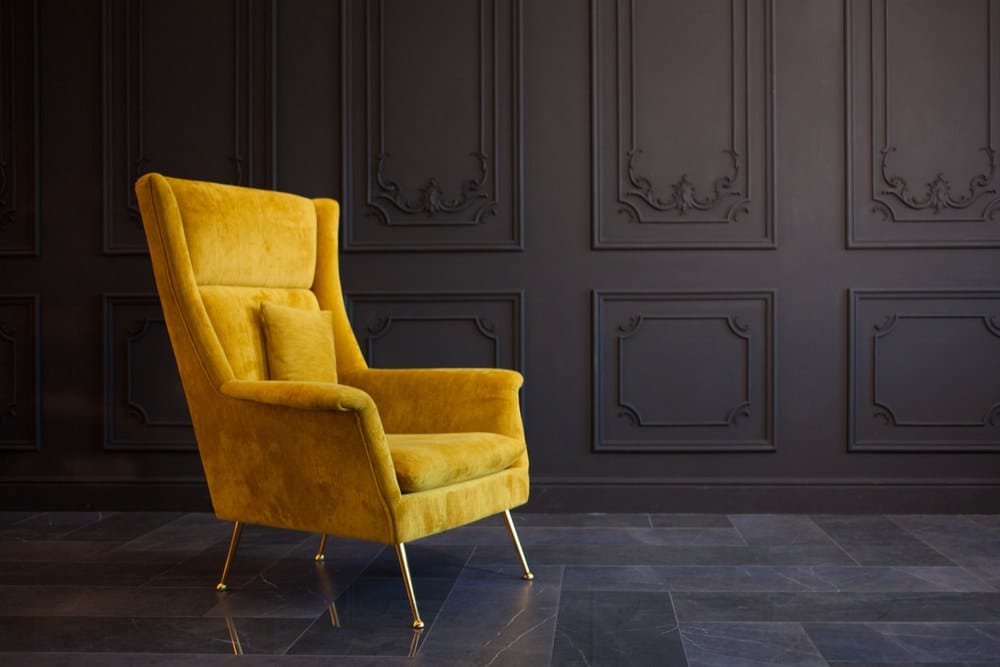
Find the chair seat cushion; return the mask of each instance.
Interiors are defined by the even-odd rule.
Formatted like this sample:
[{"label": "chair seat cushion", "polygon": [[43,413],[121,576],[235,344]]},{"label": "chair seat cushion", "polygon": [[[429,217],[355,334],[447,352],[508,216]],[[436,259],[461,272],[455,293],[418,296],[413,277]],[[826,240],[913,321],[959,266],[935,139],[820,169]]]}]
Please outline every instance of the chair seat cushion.
[{"label": "chair seat cushion", "polygon": [[443,434],[386,434],[401,491],[405,493],[429,490],[484,476],[507,469],[525,452],[525,446],[523,441],[492,433],[447,433]]}]

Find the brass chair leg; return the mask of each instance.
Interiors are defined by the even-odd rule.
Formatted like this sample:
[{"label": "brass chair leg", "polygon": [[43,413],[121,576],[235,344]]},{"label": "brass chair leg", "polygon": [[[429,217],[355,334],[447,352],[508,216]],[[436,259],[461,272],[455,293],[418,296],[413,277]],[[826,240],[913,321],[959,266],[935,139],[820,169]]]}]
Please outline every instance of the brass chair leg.
[{"label": "brass chair leg", "polygon": [[400,543],[395,546],[396,552],[403,578],[405,589],[407,594],[413,617],[412,627],[415,629],[420,629],[424,628],[424,623],[420,617],[415,597],[408,563],[404,544]]},{"label": "brass chair leg", "polygon": [[219,582],[215,588],[219,591],[223,591],[227,590],[226,580],[228,576],[231,566],[241,535],[243,528],[243,523],[239,521],[235,521],[232,535],[225,562],[222,574]]},{"label": "brass chair leg", "polygon": [[325,560],[324,552],[327,539],[327,534],[322,534],[320,544],[316,554],[315,553],[314,559],[317,561],[321,561]]},{"label": "brass chair leg", "polygon": [[522,578],[526,580],[531,580],[535,577],[531,572],[527,563],[525,555],[521,545],[509,510],[505,510],[504,513],[505,522],[521,562],[523,570]]}]

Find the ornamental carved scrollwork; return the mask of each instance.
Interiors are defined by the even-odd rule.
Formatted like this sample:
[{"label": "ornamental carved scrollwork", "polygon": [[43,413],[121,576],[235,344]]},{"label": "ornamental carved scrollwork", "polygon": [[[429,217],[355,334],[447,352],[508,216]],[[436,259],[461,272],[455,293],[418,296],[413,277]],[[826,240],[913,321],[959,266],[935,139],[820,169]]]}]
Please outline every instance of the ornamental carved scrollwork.
[{"label": "ornamental carved scrollwork", "polygon": [[700,198],[695,186],[685,173],[674,183],[669,186],[670,195],[665,199],[659,194],[650,179],[637,173],[636,162],[643,150],[635,148],[625,153],[628,161],[627,169],[629,182],[635,188],[625,194],[639,197],[655,210],[663,212],[675,211],[682,216],[689,210],[704,211],[711,210],[723,197],[739,197],[742,193],[737,189],[733,189],[738,178],[741,167],[740,154],[730,148],[722,152],[730,156],[731,164],[731,173],[715,178],[711,192]]},{"label": "ornamental carved scrollwork", "polygon": [[[390,202],[401,212],[409,214],[423,214],[429,217],[441,213],[452,214],[461,212],[473,206],[476,202],[490,198],[484,186],[488,176],[488,156],[480,151],[469,154],[479,161],[479,176],[463,182],[459,196],[448,198],[438,180],[434,177],[428,178],[424,184],[418,188],[419,198],[415,201],[409,200],[403,195],[401,186],[397,182],[387,179],[384,172],[386,161],[391,157],[391,153],[383,153],[379,155],[376,170],[376,179],[381,192],[378,197]],[[495,203],[480,210],[476,217],[476,223],[480,222],[485,212],[495,209]]]},{"label": "ornamental carved scrollwork", "polygon": [[994,180],[1000,165],[1000,156],[991,146],[979,149],[986,153],[988,165],[986,172],[973,176],[970,180],[967,191],[957,196],[952,195],[952,184],[939,172],[936,177],[925,185],[923,195],[919,195],[910,190],[910,186],[904,178],[890,173],[888,162],[889,155],[897,150],[895,146],[887,146],[881,149],[881,170],[884,181],[889,187],[880,192],[884,195],[893,195],[910,208],[916,210],[932,209],[937,215],[947,208],[960,210],[967,208],[983,195],[998,193],[998,187]]}]

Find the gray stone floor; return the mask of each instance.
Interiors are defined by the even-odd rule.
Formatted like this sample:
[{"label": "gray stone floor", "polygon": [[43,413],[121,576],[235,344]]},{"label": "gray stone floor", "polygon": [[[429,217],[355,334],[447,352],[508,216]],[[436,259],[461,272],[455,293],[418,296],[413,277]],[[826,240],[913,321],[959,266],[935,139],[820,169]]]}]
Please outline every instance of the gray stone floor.
[{"label": "gray stone floor", "polygon": [[854,516],[658,514],[558,515],[514,514],[536,580],[523,582],[502,521],[494,519],[409,544],[409,557],[426,630],[414,633],[393,551],[376,544],[331,538],[325,564],[312,561],[319,536],[248,526],[225,594],[214,590],[232,526],[203,513],[6,513],[0,513],[0,665],[191,665],[228,663],[299,665],[675,665],[1000,664],[1000,516]]}]

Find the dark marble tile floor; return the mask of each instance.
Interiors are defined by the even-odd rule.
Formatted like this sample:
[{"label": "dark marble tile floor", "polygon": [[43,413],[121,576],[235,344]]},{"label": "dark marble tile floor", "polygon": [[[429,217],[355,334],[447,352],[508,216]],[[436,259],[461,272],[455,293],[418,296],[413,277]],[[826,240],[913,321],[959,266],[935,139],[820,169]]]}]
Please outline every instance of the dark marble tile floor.
[{"label": "dark marble tile floor", "polygon": [[227,664],[312,666],[317,665],[678,665],[730,667],[744,665],[1000,665],[1000,516],[913,516],[654,514],[514,514],[536,580],[524,582],[502,521],[495,518],[409,544],[408,555],[426,629],[414,632],[394,552],[382,545],[330,538],[325,563],[314,562],[317,535],[248,526],[224,594],[214,590],[232,527],[206,514],[0,512],[0,665],[170,666]]}]

